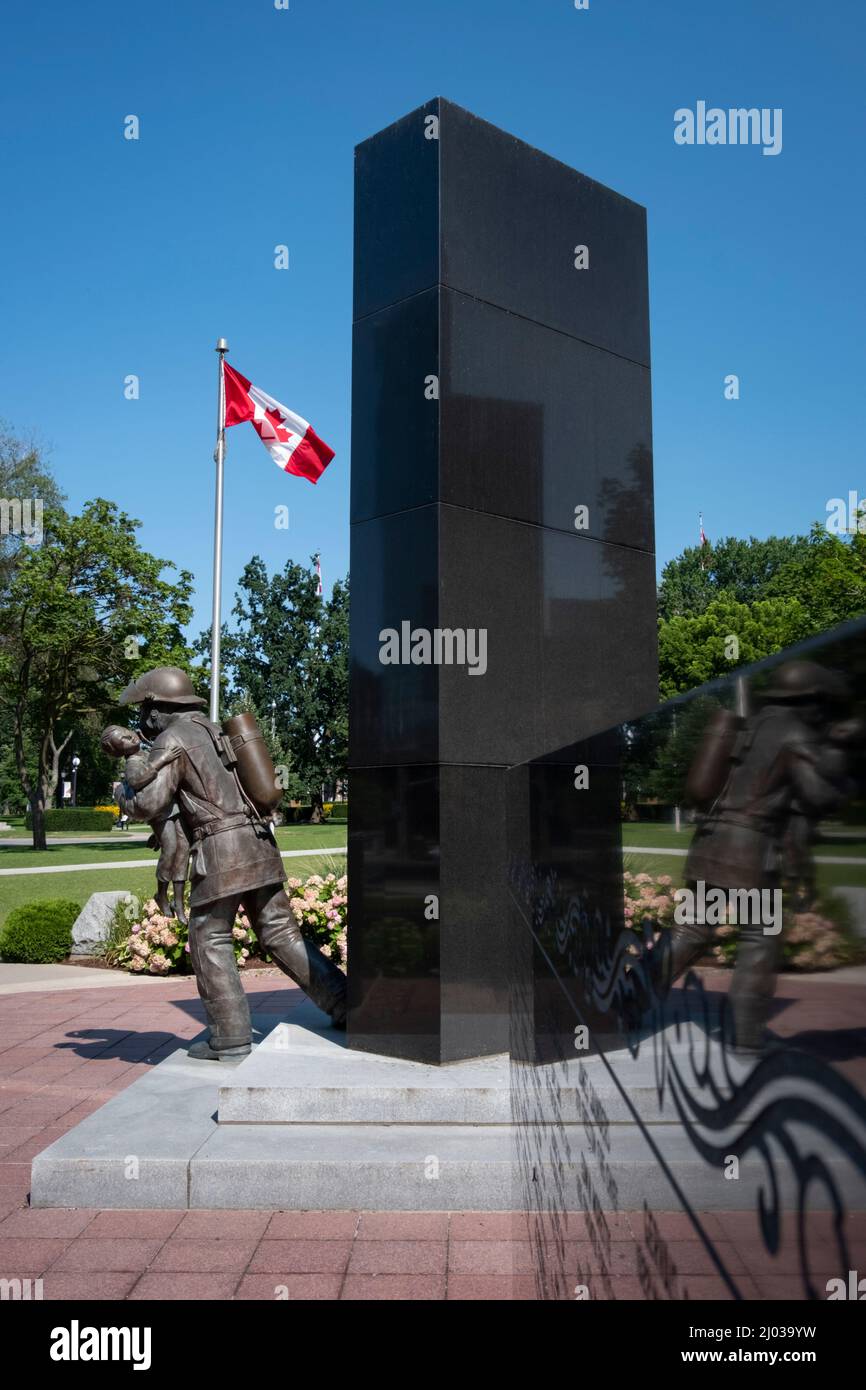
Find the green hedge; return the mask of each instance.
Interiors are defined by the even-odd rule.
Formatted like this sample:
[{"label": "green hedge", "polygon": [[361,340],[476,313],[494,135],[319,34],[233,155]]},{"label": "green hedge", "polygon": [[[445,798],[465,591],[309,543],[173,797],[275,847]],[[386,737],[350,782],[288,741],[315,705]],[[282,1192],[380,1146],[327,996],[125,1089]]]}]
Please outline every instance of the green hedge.
[{"label": "green hedge", "polygon": [[[281,808],[285,824],[297,824],[310,822],[313,808],[310,804],[300,806],[285,806]],[[334,803],[333,809],[330,815],[323,814],[323,820],[343,821],[347,820],[348,810],[348,802]]]},{"label": "green hedge", "polygon": [[20,963],[54,963],[69,956],[72,942],[72,926],[82,910],[80,904],[67,900],[48,900],[21,905],[10,913],[0,935],[0,956],[4,961]]},{"label": "green hedge", "polygon": [[[110,811],[98,811],[92,808],[80,807],[70,808],[49,808],[44,812],[46,832],[65,830],[98,831],[110,830],[115,823],[115,814]],[[26,818],[26,828],[32,831],[32,814],[28,811]]]}]

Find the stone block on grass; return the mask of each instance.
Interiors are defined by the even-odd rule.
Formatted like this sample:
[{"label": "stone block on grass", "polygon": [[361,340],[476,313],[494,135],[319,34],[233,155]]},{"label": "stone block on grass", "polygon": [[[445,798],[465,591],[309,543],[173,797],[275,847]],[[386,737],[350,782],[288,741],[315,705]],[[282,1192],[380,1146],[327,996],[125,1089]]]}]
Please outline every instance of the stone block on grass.
[{"label": "stone block on grass", "polygon": [[134,897],[127,891],[119,890],[97,892],[91,895],[72,927],[72,946],[70,954],[74,956],[92,956],[101,954],[101,949],[109,937],[116,910],[119,904],[132,901]]}]

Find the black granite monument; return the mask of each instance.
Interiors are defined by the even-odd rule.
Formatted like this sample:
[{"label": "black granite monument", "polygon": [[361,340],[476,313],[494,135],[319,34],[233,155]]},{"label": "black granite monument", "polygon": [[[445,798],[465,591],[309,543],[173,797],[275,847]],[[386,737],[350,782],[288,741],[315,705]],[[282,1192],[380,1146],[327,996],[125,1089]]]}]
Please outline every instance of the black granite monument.
[{"label": "black granite monument", "polygon": [[439,1063],[509,1049],[505,769],[640,713],[656,699],[656,644],[646,224],[642,207],[444,100],[434,100],[363,143],[356,151],[355,299],[353,360],[352,571],[349,857],[350,1047]]}]

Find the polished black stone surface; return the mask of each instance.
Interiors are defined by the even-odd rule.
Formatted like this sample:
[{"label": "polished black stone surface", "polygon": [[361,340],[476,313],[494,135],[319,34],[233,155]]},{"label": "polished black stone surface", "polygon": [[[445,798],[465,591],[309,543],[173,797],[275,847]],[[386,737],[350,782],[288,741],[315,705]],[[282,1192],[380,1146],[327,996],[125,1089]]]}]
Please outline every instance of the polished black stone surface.
[{"label": "polished black stone surface", "polygon": [[540,546],[542,579],[541,620],[545,649],[542,699],[543,703],[541,749],[556,748],[568,734],[584,736],[608,725],[610,711],[617,710],[616,718],[630,717],[644,709],[657,693],[657,642],[654,557],[648,553],[567,536],[550,530],[541,532]]},{"label": "polished black stone surface", "polygon": [[353,335],[351,514],[352,522],[390,514],[439,500],[439,461],[440,401],[438,388],[428,380],[439,375],[439,288],[406,299],[355,323]]},{"label": "polished black stone surface", "polygon": [[[653,1157],[653,1185],[638,1216],[633,1190],[628,1204],[646,1298],[702,1298],[708,1288],[699,1267],[681,1261],[653,1213],[681,1210],[675,1241],[700,1238],[712,1261],[718,1292],[730,1298],[823,1298],[866,1258],[866,983],[862,967],[866,901],[857,851],[866,807],[866,618],[811,640],[588,739],[579,740],[507,771],[512,1107],[521,1128],[522,1179],[514,1208],[543,1212],[550,1239],[535,1248],[538,1297],[568,1297],[576,1276],[562,1240],[572,1209],[616,1211],[619,1191],[609,1169],[623,1163],[622,1134],[645,1142]],[[767,931],[748,933],[739,907],[692,956],[676,955],[681,923],[712,923],[695,905],[697,864],[712,860],[747,886],[754,881],[755,851],[781,898],[777,951],[767,974],[761,960]],[[580,1088],[594,1164],[569,1149],[570,1106],[549,1062],[563,1063]],[[715,1202],[734,1213],[738,1238],[751,1249],[748,1271],[702,1217]],[[617,1262],[602,1240],[591,1255],[593,1289],[616,1298]],[[758,1000],[765,1033],[759,1046],[738,1046],[743,999]],[[754,758],[753,794],[725,803],[725,787]],[[720,716],[740,731],[710,780]],[[801,662],[809,662],[810,698],[791,699],[790,679]],[[588,784],[575,787],[572,771],[585,766]]]},{"label": "polished black stone surface", "polygon": [[434,766],[364,768],[351,773],[350,818],[348,849],[351,927],[348,1040],[351,1047],[432,1062],[441,1060],[440,926],[424,912],[429,898],[440,896],[439,769]]},{"label": "polished black stone surface", "polygon": [[574,533],[577,505],[589,508],[579,533],[646,550],[653,550],[653,521],[650,382],[648,369],[513,314],[450,291],[442,291],[442,500]]},{"label": "polished black stone surface", "polygon": [[[645,208],[449,102],[441,100],[441,280],[446,285],[644,365],[649,366],[648,282]],[[589,269],[575,269],[575,247],[589,247]]]},{"label": "polished black stone surface", "polygon": [[[644,709],[655,699],[656,677],[651,436],[644,210],[444,100],[436,100],[364,143],[357,152],[355,314],[353,346],[352,575],[350,737],[350,1045],[440,1061],[504,1050],[514,973],[508,933],[504,776],[507,766],[548,753]],[[438,891],[443,906],[437,923],[423,918],[423,899]],[[574,246],[590,246],[590,270],[574,269]],[[383,661],[387,633],[398,635],[399,662]],[[524,961],[516,981],[518,990],[533,979]]]},{"label": "polished black stone surface", "polygon": [[[353,585],[350,737],[352,766],[440,760],[453,763],[508,765],[600,727],[613,711],[622,718],[641,712],[656,672],[653,555],[455,507],[423,507],[354,525],[352,533],[352,573],[370,576],[370,582]],[[458,642],[453,655],[465,654],[464,664],[382,664],[383,631],[401,632],[405,623],[412,634],[421,629],[466,633],[464,649]]]},{"label": "polished black stone surface", "polygon": [[[653,550],[653,518],[650,385],[648,369],[465,295],[444,289],[427,291],[361,320],[354,329],[352,520],[362,520],[437,500],[648,551]],[[575,516],[578,506],[588,508],[587,516]],[[437,378],[439,399],[431,398]]]},{"label": "polished black stone surface", "polygon": [[[444,99],[434,99],[361,144],[356,151],[355,240],[355,321],[440,283],[648,367],[649,363],[648,283],[645,208]],[[589,249],[589,268],[575,269],[577,246]],[[439,118],[438,139],[428,138],[431,118]]]},{"label": "polished black stone surface", "polygon": [[507,910],[504,770],[490,767],[417,766],[366,768],[352,772],[348,872],[353,889],[350,988],[349,1047],[437,1063],[508,1050],[507,970],[503,924]]},{"label": "polished black stone surface", "polygon": [[599,1013],[597,995],[604,995],[604,982],[593,973],[596,961],[605,959],[623,930],[623,866],[621,833],[622,763],[598,763],[595,758],[623,751],[621,738],[600,746],[600,740],[581,741],[556,751],[553,756],[507,772],[511,946],[514,978],[523,984],[512,1000],[511,1051],[514,1059],[537,1063],[551,1061],[562,1055],[577,1022],[594,1025],[602,1035],[620,1032]]},{"label": "polished black stone surface", "polygon": [[464,667],[442,666],[439,681],[439,749],[443,760],[511,764],[603,726],[612,708],[620,718],[641,712],[657,681],[653,555],[456,508],[442,508],[440,551],[440,620],[446,627],[486,628],[487,668],[484,676],[470,676]]},{"label": "polished black stone surface", "polygon": [[438,623],[439,508],[427,507],[353,525],[351,535],[351,570],[354,575],[350,623],[350,766],[435,761],[439,755],[439,666],[418,664],[382,664],[383,632],[392,629],[402,638],[404,622],[411,628],[435,629]]},{"label": "polished black stone surface", "polygon": [[505,770],[498,767],[441,765],[440,843],[442,899],[441,933],[442,1027],[442,1056],[445,1061],[507,1051],[509,1042],[508,977],[506,926],[508,908]]},{"label": "polished black stone surface", "polygon": [[429,116],[438,116],[439,103],[436,99],[417,109],[358,146],[355,153],[355,238],[354,315],[355,320],[431,287],[439,282],[439,141],[426,138]]}]

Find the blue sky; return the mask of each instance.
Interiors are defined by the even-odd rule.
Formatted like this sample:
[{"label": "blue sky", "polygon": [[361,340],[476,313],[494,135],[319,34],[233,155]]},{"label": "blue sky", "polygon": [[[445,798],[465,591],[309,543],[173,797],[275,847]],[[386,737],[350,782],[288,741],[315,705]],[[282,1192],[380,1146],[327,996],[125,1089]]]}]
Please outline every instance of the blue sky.
[{"label": "blue sky", "polygon": [[[857,0],[732,0],[709,6],[690,0],[591,0],[586,12],[563,0],[294,0],[286,12],[267,0],[153,0],[148,4],[43,2],[6,11],[0,91],[4,210],[0,314],[3,362],[0,415],[49,446],[49,460],[73,507],[97,493],[111,497],[143,522],[142,543],[192,569],[197,579],[195,633],[209,622],[216,337],[227,336],[236,368],[311,421],[338,454],[318,486],[280,474],[249,427],[230,430],[227,466],[226,607],[244,562],[257,551],[272,568],[321,550],[326,585],[347,570],[353,145],[434,95],[444,95],[647,206],[649,216],[657,546],[660,565],[696,539],[699,508],[710,536],[800,532],[825,513],[826,499],[866,486],[863,463],[864,6]],[[708,105],[783,108],[783,150],[771,158],[755,147],[680,147],[672,140],[676,108]],[[290,246],[291,269],[274,271],[273,247]],[[723,378],[739,374],[741,399],[724,400]],[[274,506],[290,506],[290,530],[273,528]],[[124,400],[124,377],[140,377],[140,400]],[[141,119],[140,140],[122,138],[129,113]]]}]

